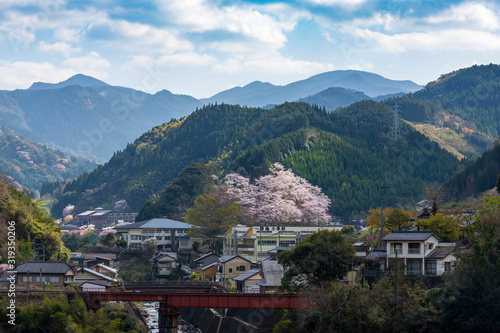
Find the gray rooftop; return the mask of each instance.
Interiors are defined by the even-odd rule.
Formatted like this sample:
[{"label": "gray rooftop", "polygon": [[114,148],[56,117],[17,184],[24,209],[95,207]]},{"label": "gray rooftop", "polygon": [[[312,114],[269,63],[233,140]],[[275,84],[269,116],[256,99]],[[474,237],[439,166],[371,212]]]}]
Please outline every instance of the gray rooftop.
[{"label": "gray rooftop", "polygon": [[40,270],[44,274],[66,274],[67,271],[71,269],[76,269],[71,265],[65,262],[27,262],[18,266],[16,270],[18,273],[25,274],[29,272],[32,273],[40,273]]},{"label": "gray rooftop", "polygon": [[221,256],[215,253],[211,252],[209,253],[204,255],[200,257],[193,260],[193,261],[197,262],[195,261],[201,260],[208,257],[212,255],[219,257]]},{"label": "gray rooftop", "polygon": [[438,240],[441,240],[439,236],[437,236],[432,230],[430,231],[393,231],[387,235],[382,239],[385,241],[424,241],[431,237],[432,236],[436,237]]},{"label": "gray rooftop", "polygon": [[386,255],[386,250],[372,250],[366,257],[366,259],[371,260],[381,258],[386,258],[387,254]]},{"label": "gray rooftop", "polygon": [[238,257],[238,258],[242,259],[251,263],[251,261],[245,258],[238,255],[224,255],[218,258],[220,263],[224,263],[234,259]]},{"label": "gray rooftop", "polygon": [[125,225],[119,225],[114,228],[118,230],[127,229],[188,229],[192,226],[186,223],[174,220],[162,218],[156,218],[147,220]]},{"label": "gray rooftop", "polygon": [[237,276],[232,278],[232,280],[237,281],[243,281],[261,272],[261,269],[255,268],[254,268]]},{"label": "gray rooftop", "polygon": [[453,251],[454,247],[444,247],[438,246],[430,253],[426,256],[426,259],[443,259],[447,257]]},{"label": "gray rooftop", "polygon": [[211,263],[207,265],[206,266],[201,268],[201,270],[205,270],[213,266],[218,266],[218,262],[215,262]]}]

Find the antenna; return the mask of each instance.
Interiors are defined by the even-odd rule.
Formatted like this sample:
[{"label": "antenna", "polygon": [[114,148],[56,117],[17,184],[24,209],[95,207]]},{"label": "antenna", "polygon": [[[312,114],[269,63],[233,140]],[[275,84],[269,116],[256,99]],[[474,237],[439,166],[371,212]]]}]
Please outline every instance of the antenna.
[{"label": "antenna", "polygon": [[393,121],[392,136],[393,140],[396,140],[400,135],[400,130],[399,113],[400,111],[399,106],[396,101],[396,103],[393,107],[393,112],[394,110],[393,117]]}]

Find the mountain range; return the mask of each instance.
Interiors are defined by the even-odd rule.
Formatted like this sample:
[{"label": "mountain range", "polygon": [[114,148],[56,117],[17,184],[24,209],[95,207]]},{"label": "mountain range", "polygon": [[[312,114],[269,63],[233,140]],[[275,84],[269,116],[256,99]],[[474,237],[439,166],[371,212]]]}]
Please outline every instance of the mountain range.
[{"label": "mountain range", "polygon": [[[314,76],[308,79],[291,83],[285,86],[275,86],[269,83],[254,82],[244,87],[239,87],[224,91],[209,98],[199,100],[191,96],[173,94],[166,90],[151,94],[125,87],[113,86],[91,77],[79,74],[57,84],[36,82],[27,90],[0,91],[0,123],[26,137],[78,156],[102,163],[108,160],[115,151],[122,149],[146,131],[157,125],[186,116],[204,104],[215,103],[237,104],[261,107],[270,104],[280,104],[286,101],[293,101],[313,95],[332,87],[345,88],[336,92],[338,102],[332,101],[327,102],[329,109],[348,105],[353,102],[372,95],[415,91],[421,87],[410,81],[396,81],[387,79],[375,74],[358,71],[333,71]],[[360,93],[353,99],[353,86],[360,90],[365,89],[366,96]]]},{"label": "mountain range", "polygon": [[[270,163],[279,162],[321,188],[335,202],[331,212],[343,216],[377,207],[380,199],[377,186],[386,181],[391,186],[392,192],[386,203],[408,205],[416,198],[426,182],[442,182],[450,178],[460,163],[453,155],[447,152],[405,123],[401,123],[401,136],[395,140],[391,136],[393,112],[387,105],[373,101],[359,101],[337,112],[327,112],[321,108],[303,103],[285,103],[270,109],[253,108],[224,104],[212,104],[197,110],[188,116],[156,127],[144,134],[122,151],[116,153],[107,163],[67,184],[57,204],[52,207],[52,216],[59,217],[65,205],[74,204],[76,212],[98,206],[111,208],[118,200],[126,200],[132,210],[139,211],[147,200],[156,200],[168,184],[173,182],[181,171],[192,163],[205,163],[217,168],[222,173],[237,172],[254,178],[267,173]],[[421,154],[422,146],[432,150],[432,154]],[[405,168],[409,162],[412,172],[408,173]],[[413,156],[422,156],[415,162]]]}]

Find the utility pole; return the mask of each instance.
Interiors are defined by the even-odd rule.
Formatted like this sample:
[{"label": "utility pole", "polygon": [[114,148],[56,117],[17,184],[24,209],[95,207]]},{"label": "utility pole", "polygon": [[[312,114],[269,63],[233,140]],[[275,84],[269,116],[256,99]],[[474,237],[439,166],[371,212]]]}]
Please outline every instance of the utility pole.
[{"label": "utility pole", "polygon": [[385,194],[384,190],[389,188],[389,186],[385,185],[379,185],[381,201],[381,221],[379,231],[379,235],[377,248],[380,249],[381,249],[382,243],[382,239],[384,236],[384,219],[383,212],[384,208],[383,203],[383,198],[385,195]]}]

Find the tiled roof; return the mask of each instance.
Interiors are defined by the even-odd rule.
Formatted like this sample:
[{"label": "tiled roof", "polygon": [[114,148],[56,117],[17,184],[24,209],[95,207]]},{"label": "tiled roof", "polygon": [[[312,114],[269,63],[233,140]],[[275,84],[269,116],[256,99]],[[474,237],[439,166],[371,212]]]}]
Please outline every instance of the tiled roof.
[{"label": "tiled roof", "polygon": [[218,262],[214,262],[212,263],[211,263],[206,266],[201,268],[201,270],[205,270],[213,266],[218,266]]},{"label": "tiled roof", "polygon": [[386,258],[386,250],[372,250],[366,257],[366,259],[371,260],[381,258]]},{"label": "tiled roof", "polygon": [[100,277],[101,278],[110,281],[116,281],[116,280],[105,275],[89,269],[87,268],[83,268],[83,271],[87,272]]},{"label": "tiled roof", "polygon": [[382,239],[385,241],[424,241],[431,237],[432,236],[436,237],[438,240],[442,240],[431,230],[432,231],[415,231],[411,230],[413,231],[393,231],[387,235]]},{"label": "tiled roof", "polygon": [[16,272],[24,274],[29,272],[32,273],[40,273],[40,270],[44,274],[64,274],[71,269],[75,269],[73,266],[65,262],[27,262],[20,265],[16,268]]},{"label": "tiled roof", "polygon": [[426,259],[441,259],[445,258],[453,251],[454,247],[442,247],[438,246],[430,253],[426,256]]},{"label": "tiled roof", "polygon": [[244,260],[250,262],[251,264],[251,261],[241,256],[237,255],[224,255],[218,258],[220,263],[224,263],[229,261],[237,257]]},{"label": "tiled roof", "polygon": [[243,281],[261,272],[261,269],[255,268],[254,268],[237,276],[232,278],[232,280],[237,281]]},{"label": "tiled roof", "polygon": [[215,255],[215,256],[219,257],[221,256],[212,252],[207,254],[206,254],[198,258],[193,260],[193,261],[197,262],[195,261],[201,260],[211,255]]}]

